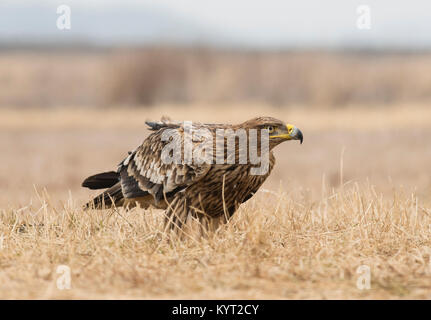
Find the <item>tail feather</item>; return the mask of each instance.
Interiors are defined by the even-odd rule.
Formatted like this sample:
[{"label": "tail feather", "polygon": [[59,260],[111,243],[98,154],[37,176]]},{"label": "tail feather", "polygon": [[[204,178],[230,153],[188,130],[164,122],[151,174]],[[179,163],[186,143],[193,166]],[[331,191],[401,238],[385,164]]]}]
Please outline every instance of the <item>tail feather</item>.
[{"label": "tail feather", "polygon": [[83,181],[82,186],[93,190],[98,189],[104,189],[112,187],[119,182],[119,177],[120,177],[119,173],[114,171],[109,171],[111,172],[106,172],[94,175],[87,178]]},{"label": "tail feather", "polygon": [[117,182],[116,184],[107,190],[97,196],[91,201],[86,204],[84,208],[93,208],[97,209],[108,208],[117,206],[121,206],[124,200],[124,197],[120,183]]}]

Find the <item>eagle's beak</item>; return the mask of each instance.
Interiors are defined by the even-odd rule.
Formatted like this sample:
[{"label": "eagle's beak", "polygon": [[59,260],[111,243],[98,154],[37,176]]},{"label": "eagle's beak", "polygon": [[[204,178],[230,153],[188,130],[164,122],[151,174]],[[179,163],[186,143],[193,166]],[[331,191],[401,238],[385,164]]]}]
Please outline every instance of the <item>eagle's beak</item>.
[{"label": "eagle's beak", "polygon": [[302,133],[298,128],[293,125],[287,124],[286,126],[288,133],[289,139],[295,140],[299,140],[302,145],[303,139],[303,135]]}]

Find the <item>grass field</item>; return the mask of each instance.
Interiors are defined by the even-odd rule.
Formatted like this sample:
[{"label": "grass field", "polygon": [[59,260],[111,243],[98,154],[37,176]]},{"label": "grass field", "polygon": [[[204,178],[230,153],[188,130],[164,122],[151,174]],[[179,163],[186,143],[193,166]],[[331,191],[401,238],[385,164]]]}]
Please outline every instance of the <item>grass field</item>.
[{"label": "grass field", "polygon": [[[258,105],[198,106],[182,108],[167,105],[149,109],[91,109],[67,108],[55,110],[29,109],[0,109],[0,298],[193,298],[275,299],[342,298],[406,298],[431,299],[431,109],[421,105],[385,108],[307,109],[296,108],[284,109]],[[276,148],[276,168],[259,193],[240,208],[230,223],[204,238],[161,241],[162,212],[155,210],[82,211],[81,206],[96,193],[81,188],[80,184],[87,175],[115,168],[125,155],[146,137],[145,119],[159,119],[164,114],[180,120],[223,122],[241,122],[256,115],[271,115],[297,125],[304,134],[304,145],[289,141]],[[71,289],[61,291],[57,285],[61,264],[71,269]],[[361,277],[364,264],[370,271],[370,289],[358,289]]]}]

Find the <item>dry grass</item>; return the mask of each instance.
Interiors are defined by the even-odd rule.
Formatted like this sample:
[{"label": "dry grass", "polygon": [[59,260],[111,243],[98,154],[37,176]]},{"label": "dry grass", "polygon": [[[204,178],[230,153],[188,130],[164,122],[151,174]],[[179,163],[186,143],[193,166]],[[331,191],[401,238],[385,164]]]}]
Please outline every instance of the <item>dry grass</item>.
[{"label": "dry grass", "polygon": [[[1,298],[252,298],[430,298],[431,268],[431,242],[430,238],[431,210],[424,208],[415,195],[394,194],[393,199],[384,199],[371,188],[360,186],[350,186],[337,193],[326,195],[318,202],[302,198],[296,199],[283,192],[276,194],[261,193],[243,207],[231,222],[206,238],[162,241],[160,236],[161,224],[161,212],[134,210],[130,212],[101,211],[83,212],[73,200],[59,208],[54,208],[47,199],[42,199],[42,203],[18,210],[2,210],[0,231],[5,238],[1,252]],[[72,289],[61,291],[56,288],[56,267],[66,265],[71,269]],[[356,287],[357,269],[361,264],[371,267],[371,290],[360,290]]]},{"label": "dry grass", "polygon": [[[2,110],[0,121],[0,148],[3,152],[0,173],[0,235],[3,239],[0,254],[0,298],[290,298],[431,298],[431,186],[430,111],[423,106],[394,108],[390,111],[367,109],[309,112],[296,109],[288,111],[263,107],[213,108],[219,112],[211,116],[206,108],[177,109],[167,106],[143,111],[129,110],[85,111],[26,111]],[[160,231],[162,212],[156,210],[82,211],[80,206],[92,195],[78,186],[84,177],[95,172],[114,168],[128,150],[135,147],[145,136],[143,120],[168,114],[177,119],[237,122],[258,114],[274,115],[297,124],[305,134],[304,145],[286,143],[278,147],[276,169],[262,191],[240,208],[230,223],[204,238],[162,241]],[[56,285],[58,265],[69,265],[72,275],[71,290],[59,290]],[[371,290],[359,290],[356,285],[359,265],[368,265],[371,270]],[[41,195],[36,196],[33,183]],[[40,192],[46,186],[48,193]]]}]

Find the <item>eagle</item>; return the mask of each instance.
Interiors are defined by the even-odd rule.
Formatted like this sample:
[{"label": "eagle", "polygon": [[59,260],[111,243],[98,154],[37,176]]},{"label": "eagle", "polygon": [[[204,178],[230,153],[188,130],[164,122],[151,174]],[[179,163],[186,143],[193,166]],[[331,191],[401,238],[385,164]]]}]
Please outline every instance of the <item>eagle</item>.
[{"label": "eagle", "polygon": [[[159,121],[145,121],[152,133],[118,165],[117,170],[93,175],[83,181],[82,186],[91,189],[107,189],[86,204],[86,208],[100,209],[115,207],[131,208],[137,206],[144,208],[153,207],[165,210],[165,228],[180,229],[194,218],[201,222],[222,219],[225,223],[229,220],[241,204],[250,199],[258,190],[270,174],[275,164],[275,159],[272,149],[284,141],[295,140],[303,141],[303,134],[297,127],[272,117],[257,117],[237,125],[172,121],[166,118]],[[265,167],[252,159],[267,159]],[[256,154],[252,158],[253,147]]]}]

